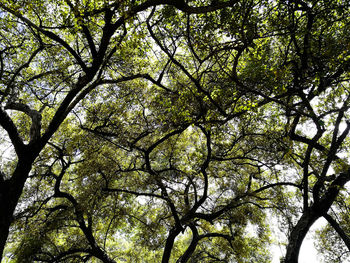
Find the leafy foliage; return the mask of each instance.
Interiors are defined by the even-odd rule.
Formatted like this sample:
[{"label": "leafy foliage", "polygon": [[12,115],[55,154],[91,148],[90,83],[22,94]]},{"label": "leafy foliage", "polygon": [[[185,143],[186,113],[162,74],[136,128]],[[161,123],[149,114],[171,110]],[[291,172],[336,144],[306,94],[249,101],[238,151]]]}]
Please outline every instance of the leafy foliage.
[{"label": "leafy foliage", "polygon": [[[12,150],[2,161],[0,180],[0,251],[6,261],[23,262],[271,262],[269,248],[274,241],[271,229],[279,228],[287,235],[285,263],[297,262],[300,246],[311,225],[320,217],[326,218],[330,224],[319,233],[319,249],[328,261],[343,260],[350,247],[347,222],[349,167],[347,155],[349,144],[349,6],[346,1],[254,1],[162,1],[112,1],[100,0],[30,1],[23,0],[0,2],[0,126],[5,133],[0,139],[1,144]],[[279,226],[271,225],[273,221],[282,222]]]}]

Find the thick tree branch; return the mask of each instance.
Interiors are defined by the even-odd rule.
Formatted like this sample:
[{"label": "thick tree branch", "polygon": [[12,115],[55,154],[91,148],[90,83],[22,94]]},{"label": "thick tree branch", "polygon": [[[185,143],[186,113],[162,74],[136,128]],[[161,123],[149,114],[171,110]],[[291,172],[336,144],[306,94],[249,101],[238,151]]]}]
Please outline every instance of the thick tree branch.
[{"label": "thick tree branch", "polygon": [[347,234],[342,228],[339,224],[331,215],[327,214],[326,214],[323,216],[333,228],[338,234],[344,242],[350,252],[350,238]]},{"label": "thick tree branch", "polygon": [[22,154],[22,152],[24,144],[22,139],[20,136],[16,126],[15,125],[9,116],[6,112],[1,106],[0,108],[0,124],[7,132],[18,156]]},{"label": "thick tree branch", "polygon": [[5,107],[5,109],[8,109],[20,111],[24,113],[30,117],[32,122],[30,130],[30,143],[32,143],[40,138],[41,126],[41,121],[42,117],[40,113],[40,112],[37,111],[32,109],[27,105],[22,103],[14,102],[9,102]]}]

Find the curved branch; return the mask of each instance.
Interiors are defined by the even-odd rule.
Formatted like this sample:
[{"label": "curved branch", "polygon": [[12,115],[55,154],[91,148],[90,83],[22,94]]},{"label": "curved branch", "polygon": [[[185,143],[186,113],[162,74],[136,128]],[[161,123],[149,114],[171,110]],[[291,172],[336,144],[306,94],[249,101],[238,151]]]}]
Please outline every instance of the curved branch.
[{"label": "curved branch", "polygon": [[184,253],[176,262],[177,263],[185,263],[188,261],[195,250],[200,239],[200,237],[197,229],[195,225],[194,224],[190,224],[189,226],[192,232],[192,240],[190,244]]},{"label": "curved branch", "polygon": [[171,0],[149,0],[139,6],[138,7],[135,11],[139,9],[144,10],[148,8],[149,7],[160,5],[170,5],[186,13],[193,14],[198,14],[212,12],[223,8],[230,7],[231,7],[238,2],[237,0],[223,1],[214,1],[217,2],[210,5],[197,7],[191,6],[190,6],[183,0],[179,0],[175,1]]},{"label": "curved branch", "polygon": [[38,139],[40,138],[41,126],[41,121],[42,117],[40,113],[37,111],[32,109],[27,105],[22,103],[10,102],[5,107],[5,109],[9,109],[21,111],[27,115],[31,118],[32,122],[30,130],[30,143],[32,143]]},{"label": "curved branch", "polygon": [[15,125],[12,120],[6,112],[1,106],[0,108],[0,125],[6,130],[15,149],[17,156],[21,155],[24,144],[22,139],[19,134],[17,127]]},{"label": "curved branch", "polygon": [[69,193],[61,191],[60,186],[62,179],[70,165],[70,162],[66,163],[63,159],[62,162],[63,167],[60,173],[56,178],[56,181],[54,189],[54,197],[63,198],[67,200],[73,205],[74,209],[74,213],[79,226],[88,242],[91,247],[91,255],[99,259],[105,263],[115,263],[115,261],[108,256],[99,246],[96,241],[92,231],[91,224],[91,217],[88,217],[88,224],[86,224],[83,213],[82,208],[74,197],[74,196]]},{"label": "curved branch", "polygon": [[81,58],[69,44],[53,32],[46,30],[38,26],[27,18],[23,16],[20,12],[13,10],[4,4],[0,2],[0,7],[7,11],[21,20],[29,26],[33,27],[34,28],[49,38],[62,45],[75,59],[79,65],[80,65],[84,72],[87,72],[87,67]]},{"label": "curved branch", "polygon": [[125,189],[109,188],[103,188],[102,191],[111,192],[132,194],[132,195],[139,196],[154,197],[159,198],[165,200],[167,199],[163,196],[156,194],[150,193],[146,193],[134,191],[129,190]]},{"label": "curved branch", "polygon": [[199,92],[206,96],[209,100],[218,110],[224,117],[227,117],[228,115],[224,109],[214,100],[210,93],[211,92],[206,91],[201,85],[199,80],[194,77],[185,67],[185,66],[178,61],[175,57],[175,54],[171,54],[167,48],[162,45],[162,44],[155,34],[150,24],[150,20],[154,13],[155,9],[153,9],[152,12],[147,19],[147,27],[150,34],[152,38],[163,52],[166,54],[173,64],[177,66],[189,79],[195,86],[198,91]]}]

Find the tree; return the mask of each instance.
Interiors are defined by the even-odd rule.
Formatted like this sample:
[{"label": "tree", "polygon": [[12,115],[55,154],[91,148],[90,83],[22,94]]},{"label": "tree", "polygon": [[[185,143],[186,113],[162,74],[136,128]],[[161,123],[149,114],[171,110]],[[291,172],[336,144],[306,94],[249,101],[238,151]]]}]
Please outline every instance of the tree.
[{"label": "tree", "polygon": [[[4,26],[2,32],[1,69],[2,89],[1,93],[3,105],[0,114],[1,127],[6,131],[16,154],[17,159],[8,173],[1,178],[1,185],[0,208],[1,212],[0,227],[0,254],[2,254],[13,218],[13,214],[33,164],[35,160],[73,108],[91,91],[98,86],[103,84],[104,70],[112,61],[117,60],[118,49],[126,37],[128,30],[127,26],[133,25],[126,20],[132,20],[139,13],[150,7],[162,4],[174,4],[170,1],[120,2],[110,3],[103,1],[90,1],[73,3],[69,1],[30,2],[26,1],[3,1],[0,6],[2,10],[1,20]],[[175,4],[178,9],[189,13],[196,12],[205,12],[228,6],[230,2],[220,3],[216,5],[197,7],[190,7],[184,2],[179,1]],[[18,115],[10,116],[8,110],[19,112],[30,118],[30,129],[27,122],[23,122]],[[119,73],[118,83],[128,79],[140,77],[136,75],[125,76]]]},{"label": "tree", "polygon": [[[292,102],[296,107],[290,113],[287,107],[290,123],[289,136],[292,140],[301,142],[304,146],[301,152],[297,151],[299,156],[295,159],[302,170],[302,189],[301,193],[303,205],[303,213],[291,231],[286,255],[285,262],[297,262],[299,250],[303,239],[311,226],[319,217],[323,216],[327,217],[327,212],[335,201],[340,191],[349,180],[349,169],[347,161],[339,156],[343,153],[350,126],[347,117],[348,102],[347,79],[348,63],[345,57],[349,54],[342,48],[344,36],[345,22],[348,18],[345,3],[317,3],[296,2],[285,7],[293,12],[283,17],[287,21],[291,48],[296,50],[295,56],[289,62],[294,63],[294,77],[293,84],[296,94],[297,101]],[[312,136],[296,128],[301,124],[307,122],[315,128]],[[333,56],[335,65],[326,59]],[[340,11],[341,6],[345,8],[345,12]],[[280,7],[281,13],[288,14],[283,12],[283,7]],[[341,124],[345,127],[340,129]]]},{"label": "tree", "polygon": [[104,262],[134,261],[189,262],[269,262],[270,258],[267,248],[271,243],[268,216],[275,215],[288,223],[288,245],[284,262],[297,262],[300,246],[311,225],[320,217],[325,217],[343,240],[347,240],[346,234],[327,212],[339,203],[346,191],[342,189],[350,178],[347,161],[343,156],[348,146],[347,137],[350,127],[347,123],[348,105],[348,24],[349,6],[341,1],[210,1],[150,1],[70,1],[20,2],[6,1],[0,4],[2,24],[1,79],[2,108],[0,114],[0,122],[14,151],[12,160],[2,166],[0,206],[1,251],[6,247],[5,256],[21,261],[56,262],[85,262],[97,260]]}]

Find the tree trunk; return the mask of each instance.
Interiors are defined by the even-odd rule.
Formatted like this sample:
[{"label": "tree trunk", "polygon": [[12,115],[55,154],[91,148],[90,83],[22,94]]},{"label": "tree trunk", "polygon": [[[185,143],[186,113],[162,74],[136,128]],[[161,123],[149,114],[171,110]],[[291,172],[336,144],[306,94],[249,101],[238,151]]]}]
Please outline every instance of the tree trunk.
[{"label": "tree trunk", "polygon": [[168,238],[167,238],[165,246],[163,253],[162,259],[162,263],[168,263],[170,259],[171,255],[171,254],[175,240],[175,239],[181,231],[181,230],[175,227],[176,228],[171,229],[169,232]]},{"label": "tree trunk", "polygon": [[6,243],[9,232],[9,229],[11,224],[12,218],[12,214],[5,204],[6,202],[6,198],[3,198],[3,192],[1,192],[0,199],[0,263],[2,258],[3,253]]},{"label": "tree trunk", "polygon": [[312,206],[308,207],[303,213],[297,224],[294,227],[289,238],[288,243],[286,255],[284,263],[297,263],[300,249],[302,243],[308,231],[312,225],[316,220],[322,216],[326,215],[329,209],[334,201],[338,195],[340,190],[350,179],[350,170],[346,173],[342,173],[334,180],[320,199],[314,200],[315,202]]},{"label": "tree trunk", "polygon": [[33,156],[27,156],[25,161],[19,160],[16,168],[11,178],[7,180],[2,180],[0,183],[0,263],[3,256],[4,250],[9,233],[10,226],[13,221],[13,216],[17,205],[30,171],[33,160]]},{"label": "tree trunk", "polygon": [[288,243],[286,255],[284,262],[285,263],[297,263],[301,246],[304,239],[310,228],[313,224],[320,216],[319,214],[314,211],[314,207],[310,207],[304,212],[298,222],[293,229],[289,238]]}]

